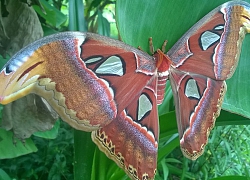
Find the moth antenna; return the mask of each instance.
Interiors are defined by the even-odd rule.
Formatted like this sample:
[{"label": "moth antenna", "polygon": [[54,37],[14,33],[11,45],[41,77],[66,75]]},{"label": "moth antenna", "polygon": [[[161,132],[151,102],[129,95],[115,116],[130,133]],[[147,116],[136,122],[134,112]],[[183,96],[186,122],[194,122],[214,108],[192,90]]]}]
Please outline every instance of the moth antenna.
[{"label": "moth antenna", "polygon": [[165,54],[166,50],[166,46],[168,42],[166,39],[163,43],[162,48],[161,49],[164,54]]},{"label": "moth antenna", "polygon": [[149,46],[151,54],[154,54],[155,51],[154,50],[153,41],[151,36],[149,39]]}]

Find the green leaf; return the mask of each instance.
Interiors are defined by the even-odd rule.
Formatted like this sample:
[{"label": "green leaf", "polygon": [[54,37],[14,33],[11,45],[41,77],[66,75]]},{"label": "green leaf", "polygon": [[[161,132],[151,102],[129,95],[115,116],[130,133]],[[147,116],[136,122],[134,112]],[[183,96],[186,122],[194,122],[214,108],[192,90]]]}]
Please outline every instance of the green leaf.
[{"label": "green leaf", "polygon": [[211,180],[249,180],[249,178],[245,176],[224,176],[222,177],[221,177],[210,179]]},{"label": "green leaf", "polygon": [[[25,46],[34,41],[42,37],[43,33],[40,22],[34,9],[19,1],[8,1],[6,8],[7,8],[9,14],[5,17],[0,18],[0,22],[1,26],[0,31],[0,40],[1,44],[0,49],[0,54],[5,58],[6,54],[11,56]],[[4,5],[5,3],[1,4]],[[3,2],[2,0],[1,3]]]},{"label": "green leaf", "polygon": [[47,23],[48,23],[57,28],[59,28],[62,24],[66,22],[67,18],[67,16],[65,15],[57,9],[49,4],[48,2],[44,0],[40,0],[40,2],[45,11],[45,14],[43,11],[38,5],[34,5],[33,7],[37,13],[47,21]]},{"label": "green leaf", "polygon": [[[91,139],[90,134],[89,132],[85,132],[74,129],[74,179],[77,180],[87,179],[91,179],[92,175],[92,167],[94,154],[95,146]],[[74,31],[87,31],[87,28],[85,22],[84,13],[83,15],[84,9],[83,3],[81,0],[78,0],[74,1],[69,1],[69,30]]]},{"label": "green leaf", "polygon": [[84,15],[84,6],[82,0],[73,0],[69,1],[69,30],[74,31],[81,31],[85,32],[87,31],[87,27]]},{"label": "green leaf", "polygon": [[[156,1],[146,0],[142,1],[126,0],[127,1],[117,0],[116,7],[117,24],[121,38],[124,42],[135,47],[141,46],[142,50],[149,52],[148,38],[153,36],[154,48],[160,48],[164,40],[168,40],[167,50],[171,48],[181,37],[185,33],[197,22],[204,16],[219,5],[223,4],[227,0],[220,0],[200,1],[196,0],[192,1],[184,1],[180,0],[170,1],[160,0]],[[250,63],[249,58],[248,48],[250,45],[248,43],[249,39],[248,34],[242,46],[241,58],[239,62],[239,65],[233,77],[229,80],[227,80],[228,88],[223,106],[226,111],[221,110],[221,114],[217,121],[216,125],[241,124],[249,124],[250,120],[241,116],[249,117],[248,113],[250,112],[249,102],[250,98],[247,92],[250,85],[250,80],[245,80],[248,76],[247,69]],[[178,146],[179,141],[178,137],[173,140],[173,146],[167,147],[162,146],[163,142],[169,139],[171,135],[178,132],[177,127],[175,113],[172,109],[172,98],[170,85],[167,85],[166,94],[166,98],[161,106],[159,106],[160,132],[159,159],[161,160],[169,154],[169,149],[172,150]],[[168,165],[169,174],[175,174],[184,177],[194,178],[199,173],[193,174],[186,172],[192,168],[187,166],[188,169],[182,171],[178,168]],[[212,175],[204,166],[201,173],[205,173],[208,178]],[[215,157],[217,155],[216,151],[212,151],[215,153]],[[236,113],[236,114],[229,113],[228,111]]]},{"label": "green leaf", "polygon": [[15,139],[16,143],[14,144],[13,140],[13,136],[12,132],[8,131],[5,130],[0,128],[0,140],[1,138],[0,145],[0,159],[12,158],[27,154],[38,151],[35,145],[31,139],[26,139],[25,143],[23,143],[19,140]]},{"label": "green leaf", "polygon": [[[148,38],[152,36],[156,48],[160,48],[164,40],[168,40],[168,49],[192,26],[200,19],[214,8],[223,3],[227,0],[217,0],[203,1],[203,2],[196,0],[191,2],[189,1],[176,0],[174,1],[167,1],[163,0],[153,1],[148,0],[141,2],[142,1],[125,0],[127,1],[118,0],[116,5],[116,9],[117,23],[120,34],[124,42],[131,45],[135,47],[141,46],[144,50],[148,51]],[[138,8],[140,9],[138,12]]]},{"label": "green leaf", "polygon": [[57,137],[59,128],[60,128],[60,120],[57,120],[54,125],[52,129],[47,131],[41,132],[39,131],[32,134],[36,136],[39,137],[49,139],[55,139]]},{"label": "green leaf", "polygon": [[216,125],[220,126],[227,125],[250,125],[250,121],[249,119],[239,115],[230,113],[230,112],[223,110],[222,110],[219,117],[218,117],[216,121]]},{"label": "green leaf", "polygon": [[98,12],[98,19],[97,17],[98,23],[98,34],[106,36],[110,36],[110,24],[106,18],[104,17],[103,16],[101,11],[99,9]]},{"label": "green leaf", "polygon": [[7,58],[6,59],[1,56],[0,57],[0,69],[2,69],[2,68],[8,61],[9,57]]},{"label": "green leaf", "polygon": [[[166,1],[162,0],[154,1],[137,1],[129,0],[125,1],[117,0],[117,23],[120,34],[124,42],[135,47],[141,46],[143,50],[148,51],[148,38],[153,37],[155,47],[159,48],[165,39],[169,41],[167,48],[168,49],[192,26],[200,19],[209,12],[219,5],[227,1],[224,0],[215,0],[205,1],[201,3],[197,0],[192,2],[179,0],[173,1]],[[250,63],[249,58],[248,48],[250,45],[250,39],[246,39],[243,44],[241,58],[236,72],[232,78],[228,82],[228,89],[223,106],[223,109],[248,117],[250,117],[250,103],[249,105],[250,94],[247,92],[250,85],[250,79],[244,78],[248,76],[248,68]],[[160,111],[161,115],[163,107],[161,107]],[[140,11],[138,11],[138,7],[140,7]]]},{"label": "green leaf", "polygon": [[174,111],[167,113],[161,116],[160,116],[159,120],[160,124],[160,130],[161,136],[168,136],[178,132],[177,128],[177,124],[176,119],[175,111]]},{"label": "green leaf", "polygon": [[250,45],[250,36],[247,34],[245,39],[244,40],[242,45],[241,54],[238,66],[232,78],[226,81],[227,83],[227,90],[225,98],[223,105],[223,109],[227,110],[234,113],[239,114],[245,117],[250,118],[250,95],[249,91],[250,81],[249,75],[250,57],[249,49]]},{"label": "green leaf", "polygon": [[0,169],[0,180],[12,180],[8,174],[2,169]]},{"label": "green leaf", "polygon": [[74,130],[74,175],[74,179],[77,180],[87,179],[91,179],[91,175],[92,169],[93,159],[95,146],[91,139],[90,134],[89,132],[85,132],[77,130]]},{"label": "green leaf", "polygon": [[8,104],[3,107],[2,116],[2,127],[8,130],[12,130],[15,136],[19,139],[23,139],[28,138],[35,132],[40,131],[44,131],[52,129],[54,124],[58,118],[58,116],[56,112],[50,107],[46,105],[42,99],[38,96],[34,94],[30,94],[26,96],[13,102]]},{"label": "green leaf", "polygon": [[179,146],[179,138],[178,134],[173,135],[168,141],[167,140],[165,144],[164,142],[164,145],[159,147],[158,154],[158,162],[160,161],[166,156],[172,152],[175,148]]}]

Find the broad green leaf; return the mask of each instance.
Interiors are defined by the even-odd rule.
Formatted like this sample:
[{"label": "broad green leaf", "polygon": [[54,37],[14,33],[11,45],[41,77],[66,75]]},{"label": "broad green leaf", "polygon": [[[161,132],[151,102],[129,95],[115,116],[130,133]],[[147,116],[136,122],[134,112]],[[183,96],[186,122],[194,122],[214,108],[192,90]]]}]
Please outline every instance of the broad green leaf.
[{"label": "broad green leaf", "polygon": [[[161,138],[162,137],[168,136],[170,135],[178,132],[176,118],[175,111],[171,111],[171,112],[165,114],[159,117]],[[239,115],[230,113],[230,112],[223,110],[222,110],[219,117],[217,118],[216,123],[217,126],[232,125],[250,125],[250,121],[249,119]]]},{"label": "broad green leaf", "polygon": [[227,111],[223,110],[222,110],[219,117],[218,117],[216,121],[216,125],[220,126],[227,125],[250,125],[250,120],[248,118],[235,114],[233,114]]},{"label": "broad green leaf", "polygon": [[[117,17],[117,24],[122,40],[126,43],[136,47],[141,46],[143,50],[148,51],[148,38],[153,37],[155,48],[160,48],[164,40],[168,40],[167,49],[171,48],[175,42],[199,20],[205,15],[219,5],[223,4],[226,0],[219,0],[201,1],[196,0],[191,2],[179,0],[171,1],[166,1],[162,0],[154,1],[149,0],[141,2],[142,1],[125,0],[127,1],[118,0],[116,13]],[[250,42],[249,35],[247,35],[243,44],[240,62],[236,72],[232,78],[228,82],[228,89],[223,106],[225,110],[239,114],[243,116],[250,117],[250,103],[248,103],[250,99],[250,93],[247,92],[250,85],[250,78],[248,81],[248,68],[250,65],[248,49]],[[161,106],[160,112],[162,115],[163,108]],[[166,105],[166,112],[168,111]]]},{"label": "broad green leaf", "polygon": [[191,2],[189,1],[176,0],[168,1],[163,0],[153,1],[149,0],[141,1],[126,0],[126,1],[121,0],[117,0],[116,9],[117,23],[118,27],[122,40],[126,43],[131,45],[135,47],[141,46],[145,51],[148,51],[148,38],[152,36],[156,48],[160,48],[164,40],[168,40],[167,50],[191,27],[200,19],[214,8],[223,3],[227,0],[217,0],[203,1],[195,0]]},{"label": "broad green leaf", "polygon": [[52,25],[53,26],[57,28],[61,26],[62,24],[66,22],[67,16],[65,15],[57,9],[49,4],[48,2],[44,0],[40,0],[40,2],[42,6],[45,11],[44,13],[43,11],[38,5],[34,5],[33,7],[40,16],[44,18],[47,22],[47,23]]},{"label": "broad green leaf", "polygon": [[0,159],[12,158],[27,154],[38,151],[35,145],[31,139],[26,139],[24,144],[18,139],[14,139],[15,142],[17,143],[13,142],[13,133],[0,128],[0,140],[1,138],[0,145]]},{"label": "broad green leaf", "polygon": [[248,34],[247,34],[243,42],[239,64],[232,78],[226,81],[227,83],[227,90],[225,98],[223,105],[223,109],[227,110],[234,113],[239,114],[245,117],[250,118],[250,92],[249,94],[250,88],[250,80],[249,76],[250,60],[250,54],[249,50],[250,44],[250,35]]},{"label": "broad green leaf", "polygon": [[[143,1],[125,0],[127,1],[117,0],[116,12],[118,29],[122,40],[126,43],[136,47],[141,46],[143,50],[149,52],[148,38],[153,36],[154,48],[160,48],[164,40],[168,40],[167,50],[171,48],[177,40],[193,26],[197,22],[204,16],[219,5],[223,4],[227,0],[221,0],[199,1],[198,0],[190,1],[175,0],[169,1],[161,0],[155,1],[147,0]],[[226,111],[222,110],[221,115],[217,120],[217,125],[238,124],[249,124],[250,120],[241,116],[227,112],[228,111],[232,111],[238,114],[248,116],[246,111],[250,111],[250,103],[247,103],[250,99],[249,95],[247,93],[249,82],[245,80],[248,76],[247,69],[249,66],[248,43],[249,35],[247,35],[243,44],[241,57],[238,68],[233,77],[227,81],[228,87],[228,91],[223,106]],[[170,91],[170,86],[167,86],[166,97],[167,97],[159,108],[160,122],[160,139],[162,142],[170,136],[170,135],[178,132],[177,127],[175,113],[171,108],[173,103]],[[168,169],[171,174],[175,174],[184,177],[195,178],[196,175],[187,172],[188,170],[183,170],[169,164]],[[161,159],[167,155],[169,146],[164,149],[160,145],[159,150],[159,158]],[[178,145],[179,140],[177,137],[175,140]],[[207,169],[203,169],[203,173],[207,173]]]}]

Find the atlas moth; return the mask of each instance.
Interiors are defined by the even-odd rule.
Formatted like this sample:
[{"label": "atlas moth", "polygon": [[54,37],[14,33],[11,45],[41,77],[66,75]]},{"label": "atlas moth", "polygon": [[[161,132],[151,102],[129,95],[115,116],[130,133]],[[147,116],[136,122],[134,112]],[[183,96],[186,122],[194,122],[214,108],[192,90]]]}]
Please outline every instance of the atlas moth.
[{"label": "atlas moth", "polygon": [[50,106],[59,114],[62,119],[76,129],[92,132],[92,138],[94,142],[108,157],[116,162],[127,174],[132,179],[154,179],[157,163],[157,152],[159,136],[157,105],[163,101],[166,81],[170,80],[175,100],[176,114],[180,139],[180,146],[184,155],[193,160],[197,158],[203,153],[209,134],[215,123],[215,119],[219,116],[226,88],[225,80],[232,76],[237,66],[243,38],[250,30],[250,5],[245,2],[237,1],[223,4],[212,11],[191,28],[165,55],[160,49],[152,56],[119,41],[95,34],[78,32],[65,32],[45,37],[22,49],[10,59],[0,72],[0,104],[7,104],[31,93],[35,93],[45,99]]}]

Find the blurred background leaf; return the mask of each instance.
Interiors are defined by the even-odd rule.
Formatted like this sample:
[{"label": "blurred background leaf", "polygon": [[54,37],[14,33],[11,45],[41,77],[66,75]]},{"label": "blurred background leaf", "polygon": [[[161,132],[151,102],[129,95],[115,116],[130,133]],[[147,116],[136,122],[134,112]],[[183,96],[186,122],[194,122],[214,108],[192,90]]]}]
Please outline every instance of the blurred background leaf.
[{"label": "blurred background leaf", "polygon": [[[148,43],[148,38],[152,36],[155,48],[160,48],[164,40],[168,40],[167,50],[171,48],[176,41],[192,26],[205,15],[219,5],[227,1],[224,0],[198,1],[184,1],[180,0],[170,1],[141,1],[126,0],[128,1],[117,0],[116,9],[116,16],[117,24],[121,38],[124,42],[136,47],[140,46],[145,51],[149,52]],[[242,135],[238,134],[242,130],[239,128],[234,137],[228,136],[222,139],[217,136],[209,141],[208,149],[201,158],[193,162],[182,158],[182,164],[181,168],[170,168],[172,166],[177,167],[181,164],[165,162],[166,166],[164,168],[162,161],[158,165],[158,172],[157,176],[162,173],[165,174],[166,167],[168,168],[168,178],[175,174],[182,178],[186,178],[203,179],[232,174],[239,175],[239,174],[249,176],[249,170],[246,171],[244,167],[249,167],[249,161],[240,161],[240,159],[246,159],[250,154],[248,146],[249,141],[242,147],[239,143],[234,143],[235,153],[232,148],[228,148],[232,139],[236,140]],[[250,66],[249,60],[250,54],[247,49],[250,45],[250,38],[247,34],[243,44],[239,65],[233,77],[227,81],[228,89],[223,106],[224,111],[222,111],[221,116],[218,118],[217,125],[235,125],[244,124],[246,125],[250,123],[249,116],[250,108],[248,88],[250,85],[250,81],[248,78],[248,69]],[[165,156],[180,159],[182,155],[178,147],[169,154],[169,149],[172,149],[172,141],[174,145],[173,133],[177,133],[177,128],[171,89],[167,84],[165,99],[162,105],[159,106],[160,124],[160,134],[159,159]],[[232,166],[237,166],[234,161],[239,162],[241,171],[234,172],[230,170]],[[219,134],[223,133],[225,128],[221,127],[216,127],[212,133]],[[220,151],[216,152],[218,148],[213,148],[215,143],[221,146]],[[214,163],[220,166],[224,163],[223,168],[215,168]],[[245,149],[243,154],[239,155],[241,148]],[[232,128],[236,128],[233,126],[226,126]],[[230,134],[232,131],[225,131]],[[248,126],[243,128],[249,129]],[[234,112],[234,114],[228,112]],[[225,151],[230,153],[224,153]],[[244,116],[249,118],[244,118]]]}]

